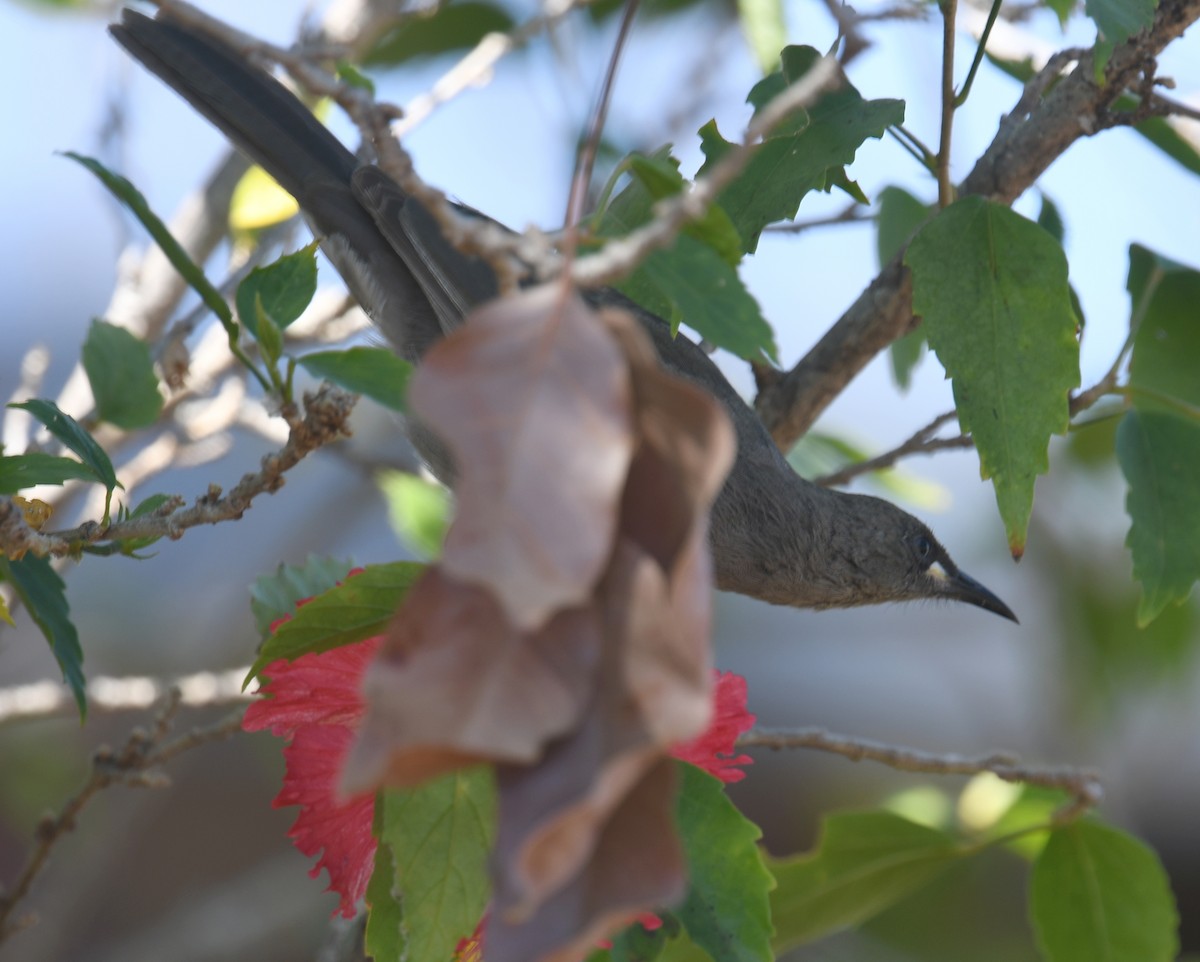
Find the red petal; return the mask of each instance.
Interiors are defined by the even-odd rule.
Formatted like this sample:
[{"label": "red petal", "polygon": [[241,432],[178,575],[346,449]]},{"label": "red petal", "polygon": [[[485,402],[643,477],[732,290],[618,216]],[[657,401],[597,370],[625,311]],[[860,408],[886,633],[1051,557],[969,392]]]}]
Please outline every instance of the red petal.
[{"label": "red petal", "polygon": [[357,728],[365,709],[361,688],[366,669],[379,647],[381,639],[376,637],[325,652],[306,654],[293,661],[283,659],[273,662],[262,671],[267,680],[261,689],[263,695],[246,710],[242,725],[244,731],[269,730],[278,737],[290,737],[305,725],[341,725]]},{"label": "red petal", "polygon": [[329,872],[329,889],[339,893],[341,914],[348,918],[355,914],[355,905],[363,896],[373,870],[376,841],[372,835],[374,796],[369,794],[347,799],[337,796],[337,786],[341,768],[354,736],[351,728],[329,725],[313,725],[300,728],[285,751],[286,770],[283,787],[273,803],[276,808],[299,804],[301,811],[288,834],[299,851],[310,857],[322,856],[310,873],[314,878],[323,868]]},{"label": "red petal", "polygon": [[746,710],[747,684],[744,678],[731,672],[714,672],[714,714],[708,729],[695,739],[674,746],[670,753],[676,758],[695,765],[727,784],[742,780],[746,774],[739,767],[753,762],[751,756],[735,754],[737,738],[755,724],[756,716]]}]

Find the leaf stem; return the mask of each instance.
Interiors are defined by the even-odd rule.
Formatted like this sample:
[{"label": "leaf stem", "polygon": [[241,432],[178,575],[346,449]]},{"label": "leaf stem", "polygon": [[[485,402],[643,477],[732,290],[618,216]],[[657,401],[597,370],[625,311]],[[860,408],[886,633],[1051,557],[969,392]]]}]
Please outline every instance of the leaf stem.
[{"label": "leaf stem", "polygon": [[954,187],[950,180],[950,158],[955,96],[953,79],[954,63],[955,27],[957,0],[940,0],[940,6],[943,16],[943,37],[941,90],[942,110],[940,132],[940,144],[938,153],[936,174],[938,183],[939,207],[946,208],[954,201]]},{"label": "leaf stem", "polygon": [[931,173],[936,173],[936,155],[914,134],[902,125],[897,125],[888,128],[888,132],[913,156]]},{"label": "leaf stem", "polygon": [[989,14],[979,40],[976,52],[962,89],[955,99],[954,104],[956,108],[962,106],[969,95],[973,82],[986,50],[986,46],[993,26],[998,16],[1002,0],[993,0]]}]

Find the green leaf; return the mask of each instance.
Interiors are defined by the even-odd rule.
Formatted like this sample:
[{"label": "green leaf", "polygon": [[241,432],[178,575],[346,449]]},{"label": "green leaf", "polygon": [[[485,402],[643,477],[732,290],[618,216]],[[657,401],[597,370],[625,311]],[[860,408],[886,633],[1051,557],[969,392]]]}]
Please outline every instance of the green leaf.
[{"label": "green leaf", "polygon": [[1200,326],[1196,322],[1196,306],[1200,301],[1200,272],[1170,260],[1138,245],[1131,245],[1129,274],[1127,284],[1132,300],[1132,324],[1136,325],[1130,371],[1130,381],[1135,405],[1143,410],[1162,409],[1173,410],[1170,398],[1200,409],[1200,379],[1195,375],[1200,361]]},{"label": "green leaf", "polygon": [[98,418],[129,431],[148,426],[157,420],[163,404],[149,349],[145,343],[126,329],[94,319],[82,350],[82,362],[95,398]]},{"label": "green leaf", "polygon": [[412,373],[412,366],[385,348],[354,347],[346,350],[311,353],[298,359],[297,363],[316,377],[324,378],[349,390],[362,394],[391,409],[401,411],[406,410],[406,393],[408,381]]},{"label": "green leaf", "polygon": [[366,91],[374,98],[376,91],[375,83],[353,64],[345,60],[338,60],[336,66],[337,78],[350,86]]},{"label": "green leaf", "polygon": [[1030,888],[1030,914],[1041,951],[1047,962],[1169,962],[1176,957],[1178,916],[1165,872],[1154,852],[1138,840],[1114,828],[1086,819],[1056,829],[1033,867]]},{"label": "green leaf", "polygon": [[[824,95],[806,115],[802,111],[785,123],[757,149],[741,174],[722,192],[718,200],[740,232],[744,252],[755,251],[762,229],[772,222],[794,218],[805,194],[814,189],[827,189],[836,170],[853,162],[858,147],[869,137],[881,138],[887,127],[903,122],[904,102],[894,99],[866,101],[850,84]],[[782,77],[789,85],[799,80],[819,55],[812,48],[789,47],[784,50]],[[714,120],[700,129],[701,145],[706,157],[701,173],[707,172],[734,146],[719,134]],[[751,92],[751,101],[760,107],[778,84],[764,81]]]},{"label": "green leaf", "polygon": [[514,27],[514,21],[504,9],[491,3],[467,1],[430,7],[432,14],[428,16],[407,16],[397,28],[384,36],[363,59],[366,65],[394,65],[412,59],[472,48],[489,33],[506,33]]},{"label": "green leaf", "polygon": [[41,452],[29,452],[21,455],[0,456],[0,494],[11,494],[41,484],[59,485],[68,480],[99,480],[92,469],[78,461]]},{"label": "green leaf", "polygon": [[54,570],[48,559],[30,554],[19,560],[10,560],[0,557],[0,570],[11,584],[50,645],[51,650],[76,701],[82,721],[87,716],[86,681],[82,669],[83,655],[76,629],[71,620],[64,582]]},{"label": "green leaf", "polygon": [[[617,285],[620,290],[648,310],[668,320],[675,331],[682,320],[714,344],[747,359],[777,358],[774,336],[759,307],[735,271],[742,254],[740,235],[723,210],[715,206],[701,220],[689,225],[669,248],[652,252],[629,278]],[[601,236],[616,238],[650,221],[655,201],[682,192],[686,183],[677,171],[677,162],[663,149],[650,156],[631,155],[624,161],[632,178],[604,209],[595,231]]]},{"label": "green leaf", "polygon": [[911,242],[904,260],[913,272],[913,311],[923,317],[928,340],[951,379],[961,428],[972,435],[980,457],[981,477],[991,478],[1014,558],[1023,554],[1036,476],[1048,470],[1048,443],[1051,433],[1065,433],[1069,421],[1068,392],[1079,384],[1078,346],[1067,280],[1067,263],[1061,248],[1044,230],[1002,205],[968,196],[940,212]]},{"label": "green leaf", "polygon": [[1158,0],[1085,0],[1085,12],[1093,19],[1104,39],[1111,45],[1120,44],[1152,24]]},{"label": "green leaf", "polygon": [[761,70],[766,74],[773,70],[787,39],[785,12],[782,0],[738,0],[738,12],[744,35]]},{"label": "green leaf", "polygon": [[143,195],[125,178],[110,171],[96,159],[66,151],[65,156],[77,162],[91,172],[132,212],[158,245],[169,261],[221,322],[229,337],[231,346],[236,344],[236,330],[230,310],[223,297],[207,279],[202,271],[173,237],[164,223],[150,208]]},{"label": "green leaf", "polygon": [[[661,957],[669,942],[683,934],[679,920],[672,913],[660,912],[659,917],[662,924],[652,931],[646,929],[640,921],[636,921],[628,926],[612,939],[612,946],[603,962],[653,962]],[[601,961],[589,956],[589,962]]]},{"label": "green leaf", "polygon": [[688,863],[689,891],[677,915],[693,941],[719,962],[769,962],[773,958],[771,948],[772,923],[768,893],[775,885],[758,846],[761,830],[742,815],[725,794],[721,781],[689,764],[680,762],[681,782],[676,818]]},{"label": "green leaf", "polygon": [[[880,193],[878,203],[876,246],[878,264],[881,269],[900,251],[930,214],[931,208],[900,187],[889,186]],[[910,385],[912,372],[925,353],[925,334],[920,327],[892,343],[890,353],[893,374],[898,385],[906,391]]]},{"label": "green leaf", "polygon": [[426,558],[435,559],[440,556],[446,530],[449,523],[451,499],[446,487],[404,472],[389,471],[379,474],[378,483],[387,503],[390,521],[397,534],[409,547]]},{"label": "green leaf", "polygon": [[965,854],[945,833],[917,824],[889,812],[866,812],[831,815],[825,819],[816,850],[804,856],[767,861],[778,882],[770,900],[776,929],[773,945],[776,955],[796,946],[860,923],[923,887]]},{"label": "green leaf", "polygon": [[382,817],[379,841],[390,849],[394,859],[394,887],[399,889],[405,957],[412,960],[451,960],[459,940],[472,934],[484,913],[490,893],[487,864],[495,831],[496,791],[490,768],[476,767],[428,781],[415,789],[388,791],[381,796]]},{"label": "green leaf", "polygon": [[1180,135],[1165,117],[1151,117],[1137,124],[1134,129],[1142,136],[1190,172],[1200,176],[1200,154],[1189,140]]},{"label": "green leaf", "polygon": [[1077,0],[1045,0],[1046,6],[1050,8],[1057,16],[1061,27],[1065,27],[1066,23],[1077,4]]},{"label": "green leaf", "polygon": [[1064,244],[1065,228],[1060,212],[1057,207],[1044,192],[1041,196],[1041,204],[1037,220],[1037,224],[1049,233],[1060,246]]},{"label": "green leaf", "polygon": [[1195,481],[1200,475],[1200,423],[1167,412],[1135,409],[1126,414],[1118,428],[1116,444],[1118,460],[1129,486],[1125,507],[1132,523],[1126,541],[1132,555],[1134,575],[1143,588],[1136,621],[1142,627],[1154,619],[1169,605],[1183,603],[1200,577],[1200,492]]},{"label": "green leaf", "polygon": [[272,368],[276,365],[283,352],[283,337],[279,326],[265,309],[260,295],[256,294],[254,304],[255,318],[256,322],[253,332],[261,350],[264,361]]},{"label": "green leaf", "polygon": [[281,257],[271,264],[256,268],[238,285],[235,300],[239,316],[243,324],[257,337],[257,318],[256,299],[261,298],[262,308],[281,329],[285,329],[299,317],[315,295],[317,280],[317,268],[315,254],[318,243],[314,241],[305,247]]},{"label": "green leaf", "polygon": [[295,611],[290,620],[282,624],[265,641],[248,677],[256,677],[266,665],[280,658],[293,660],[308,652],[323,652],[372,637],[384,631],[408,590],[424,571],[424,565],[409,561],[369,566]]},{"label": "green leaf", "polygon": [[353,564],[351,560],[310,556],[302,567],[280,564],[273,574],[260,576],[250,587],[251,609],[260,635],[264,640],[269,635],[271,624],[281,618],[293,614],[297,603],[322,594],[347,578]]},{"label": "green leaf", "polygon": [[366,891],[365,900],[369,908],[364,937],[365,953],[377,962],[400,962],[404,957],[405,942],[403,927],[403,913],[395,878],[394,854],[389,844],[382,839],[384,808],[381,796],[377,796],[374,814],[373,832],[378,842],[375,855],[374,866]]},{"label": "green leaf", "polygon": [[[109,501],[115,488],[122,487],[117,480],[113,466],[107,455],[87,431],[71,417],[59,410],[55,402],[45,399],[32,399],[21,403],[13,403],[8,406],[25,410],[46,427],[50,433],[70,450],[77,454],[99,482],[105,486]],[[104,521],[108,520],[109,504],[106,500]]]},{"label": "green leaf", "polygon": [[616,286],[624,293],[652,312],[669,320],[674,330],[682,320],[707,340],[747,360],[777,359],[778,354],[772,330],[763,317],[758,303],[737,274],[710,246],[682,234],[669,250],[652,252],[633,276]]}]

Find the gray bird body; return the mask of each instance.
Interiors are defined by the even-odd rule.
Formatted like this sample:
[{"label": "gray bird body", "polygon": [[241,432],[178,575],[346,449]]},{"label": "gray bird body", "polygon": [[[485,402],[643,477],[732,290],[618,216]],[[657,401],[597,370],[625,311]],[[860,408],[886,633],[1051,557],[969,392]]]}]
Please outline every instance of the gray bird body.
[{"label": "gray bird body", "polygon": [[[161,15],[153,20],[128,10],[111,32],[128,51],[183,96],[298,200],[323,247],[357,300],[399,354],[414,363],[471,308],[497,294],[497,285],[491,269],[481,260],[464,255],[445,240],[431,214],[376,167],[361,164],[288,90],[233,49]],[[668,324],[610,288],[584,293],[593,304],[621,306],[639,318],[665,367],[707,389],[722,402],[735,423],[739,454],[712,512],[711,537],[717,586],[777,604],[816,608],[841,607],[922,598],[961,600],[1017,620],[997,597],[960,571],[923,523],[885,500],[824,489],[794,473],[757,417],[704,352],[683,335],[672,336]],[[447,478],[453,471],[442,447],[418,427],[412,438],[437,473]]]}]

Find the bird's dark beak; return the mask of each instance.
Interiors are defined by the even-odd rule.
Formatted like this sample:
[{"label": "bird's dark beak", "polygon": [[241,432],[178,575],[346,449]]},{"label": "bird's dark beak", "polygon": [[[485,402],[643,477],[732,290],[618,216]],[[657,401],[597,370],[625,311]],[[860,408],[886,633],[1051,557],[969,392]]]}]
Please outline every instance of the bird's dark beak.
[{"label": "bird's dark beak", "polygon": [[941,584],[940,594],[944,597],[974,605],[1010,620],[1015,623],[1019,623],[1018,619],[1011,609],[998,597],[983,585],[959,569],[935,565],[930,569],[942,567],[938,579]]}]

